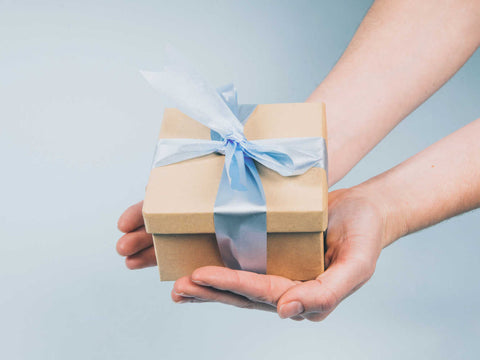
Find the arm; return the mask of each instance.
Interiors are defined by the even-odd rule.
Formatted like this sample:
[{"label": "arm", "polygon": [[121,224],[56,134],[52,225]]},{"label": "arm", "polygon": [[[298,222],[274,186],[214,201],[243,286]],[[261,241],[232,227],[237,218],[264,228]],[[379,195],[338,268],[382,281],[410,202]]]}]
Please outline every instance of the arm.
[{"label": "arm", "polygon": [[171,297],[177,302],[194,301],[215,301],[237,306],[275,311],[283,318],[289,317],[296,320],[307,319],[317,321],[324,319],[342,300],[362,286],[372,275],[381,249],[402,236],[434,224],[452,216],[480,207],[480,119],[454,133],[389,171],[353,188],[330,193],[329,206],[330,216],[326,258],[327,270],[315,280],[299,283],[277,276],[265,275],[214,267],[199,268],[190,276],[177,280]]},{"label": "arm", "polygon": [[330,184],[336,183],[403,119],[436,91],[464,64],[480,44],[480,2],[473,0],[377,0],[368,12],[344,54],[321,84],[306,101],[324,101],[327,105],[329,144]]},{"label": "arm", "polygon": [[384,206],[386,222],[386,231],[388,236],[383,239],[382,248],[400,237],[435,224],[443,220],[476,208],[480,208],[480,118],[438,142],[394,168],[358,186],[359,190],[368,194],[374,194]]}]

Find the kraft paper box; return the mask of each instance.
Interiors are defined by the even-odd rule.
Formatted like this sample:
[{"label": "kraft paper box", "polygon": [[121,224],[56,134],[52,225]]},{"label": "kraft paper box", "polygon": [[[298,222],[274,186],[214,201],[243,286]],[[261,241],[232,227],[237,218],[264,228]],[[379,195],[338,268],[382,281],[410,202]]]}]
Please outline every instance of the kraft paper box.
[{"label": "kraft paper box", "polygon": [[[147,233],[152,233],[161,280],[175,280],[182,276],[191,274],[198,267],[209,265],[224,266],[216,242],[213,209],[226,156],[218,154],[204,156],[152,169],[146,191],[143,212]],[[300,176],[284,177],[256,162],[266,197],[267,213],[267,273],[286,277],[295,280],[308,280],[314,278],[324,271],[324,232],[327,226],[327,178],[325,169],[315,167]],[[326,137],[325,105],[317,103],[257,105],[244,127],[244,133],[248,140],[295,137]],[[165,110],[159,138],[183,138],[210,139],[210,129],[173,108]]]}]

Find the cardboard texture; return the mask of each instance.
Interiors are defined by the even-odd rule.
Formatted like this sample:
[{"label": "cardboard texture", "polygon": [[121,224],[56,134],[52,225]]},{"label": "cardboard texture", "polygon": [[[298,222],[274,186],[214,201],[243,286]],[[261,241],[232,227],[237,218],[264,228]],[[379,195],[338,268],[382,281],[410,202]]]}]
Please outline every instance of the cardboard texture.
[{"label": "cardboard texture", "polygon": [[[152,169],[147,187],[143,210],[144,219],[147,232],[154,234],[154,241],[161,280],[173,280],[190,273],[196,268],[207,265],[223,266],[214,235],[213,209],[224,162],[224,155],[212,154],[206,156]],[[323,271],[323,232],[327,226],[327,179],[325,169],[313,168],[301,176],[284,177],[257,163],[266,198],[268,243],[267,273],[280,275],[296,280],[306,280],[314,278]],[[323,104],[313,103],[258,105],[245,125],[244,132],[248,140],[272,138],[326,136],[325,108]],[[187,138],[210,139],[210,129],[190,118],[176,109],[165,109],[159,138]]]},{"label": "cardboard texture", "polygon": [[[323,232],[314,232],[312,233],[268,233],[267,238],[267,273],[286,277],[290,279],[301,280],[313,279],[323,271],[324,267]],[[156,255],[161,281],[175,280],[183,276],[191,274],[197,268],[210,265],[219,266],[224,266],[218,249],[215,234],[172,234],[168,235],[157,234],[153,235]]]}]

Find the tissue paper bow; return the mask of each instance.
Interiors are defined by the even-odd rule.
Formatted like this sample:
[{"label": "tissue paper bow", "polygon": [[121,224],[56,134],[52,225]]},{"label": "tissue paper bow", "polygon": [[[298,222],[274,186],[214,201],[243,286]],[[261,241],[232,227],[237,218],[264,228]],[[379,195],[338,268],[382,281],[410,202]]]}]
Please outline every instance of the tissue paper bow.
[{"label": "tissue paper bow", "polygon": [[284,176],[293,176],[302,174],[312,167],[320,167],[327,170],[327,155],[325,139],[318,137],[286,138],[257,140],[249,141],[243,133],[243,127],[256,105],[238,105],[236,90],[233,85],[228,85],[216,91],[196,71],[192,69],[180,55],[171,48],[167,50],[170,62],[162,72],[150,72],[142,71],[142,74],[153,87],[171,99],[180,111],[211,129],[211,140],[197,139],[159,139],[154,156],[153,167],[163,166],[214,153],[225,154],[225,163],[214,207],[214,215],[215,233],[221,256],[226,266],[235,269],[266,273],[267,232],[265,195],[254,160]]}]

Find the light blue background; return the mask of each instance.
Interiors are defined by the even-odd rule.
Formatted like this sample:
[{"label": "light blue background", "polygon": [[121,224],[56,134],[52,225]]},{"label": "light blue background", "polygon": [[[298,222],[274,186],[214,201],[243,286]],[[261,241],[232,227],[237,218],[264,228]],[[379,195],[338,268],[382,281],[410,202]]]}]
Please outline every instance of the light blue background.
[{"label": "light blue background", "polygon": [[[216,86],[231,81],[237,85],[242,103],[302,102],[326,75],[341,54],[371,3],[357,0],[327,1],[188,1],[0,1],[0,162],[1,166],[0,209],[0,282],[0,352],[3,359],[285,359],[304,358],[327,359],[478,359],[480,329],[479,320],[479,212],[472,212],[401,240],[383,252],[372,280],[347,300],[323,323],[281,321],[276,315],[211,304],[174,305],[170,300],[171,283],[159,283],[156,268],[129,272],[114,249],[117,238],[116,221],[123,209],[143,196],[164,102],[140,76],[138,69],[159,70],[164,60],[164,46],[168,41],[187,55]],[[385,170],[480,116],[480,55],[478,51],[457,75],[433,97],[404,121],[336,187],[351,186]]]}]

